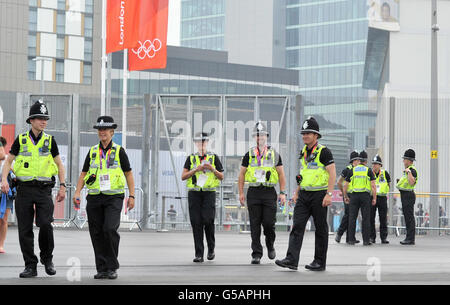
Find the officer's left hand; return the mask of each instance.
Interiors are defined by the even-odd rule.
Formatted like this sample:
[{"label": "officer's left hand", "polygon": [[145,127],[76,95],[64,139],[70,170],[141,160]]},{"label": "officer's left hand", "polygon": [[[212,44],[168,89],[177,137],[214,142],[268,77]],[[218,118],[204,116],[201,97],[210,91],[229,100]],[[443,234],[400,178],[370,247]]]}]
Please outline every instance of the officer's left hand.
[{"label": "officer's left hand", "polygon": [[322,206],[325,207],[330,206],[332,203],[332,197],[328,195],[324,195],[326,196],[323,199],[323,201]]},{"label": "officer's left hand", "polygon": [[61,202],[64,201],[64,200],[66,196],[65,191],[66,189],[63,187],[61,187],[58,192],[57,197],[56,195],[56,200],[57,202]]},{"label": "officer's left hand", "polygon": [[135,199],[131,197],[129,197],[127,203],[128,210],[132,210],[134,208],[135,204]]},{"label": "officer's left hand", "polygon": [[374,197],[372,200],[372,206],[375,206],[376,204],[376,200]]},{"label": "officer's left hand", "polygon": [[278,198],[281,203],[284,204],[286,203],[286,195],[284,194],[280,194]]},{"label": "officer's left hand", "polygon": [[211,171],[214,171],[214,168],[211,164],[207,163],[205,165],[204,163],[204,168]]}]

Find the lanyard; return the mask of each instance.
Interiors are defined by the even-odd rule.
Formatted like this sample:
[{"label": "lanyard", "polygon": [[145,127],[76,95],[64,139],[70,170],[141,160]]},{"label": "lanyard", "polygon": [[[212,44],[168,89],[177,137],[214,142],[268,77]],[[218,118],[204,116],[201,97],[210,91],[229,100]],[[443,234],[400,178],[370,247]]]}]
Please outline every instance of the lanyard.
[{"label": "lanyard", "polygon": [[[310,155],[313,155],[315,152],[317,148],[318,144],[317,142],[316,144],[313,148]],[[304,158],[305,162],[310,163],[306,161],[307,155],[307,147],[304,152]]]},{"label": "lanyard", "polygon": [[258,166],[261,166],[261,159],[266,155],[267,147],[266,145],[263,150],[262,154],[261,155],[258,147],[256,147],[255,151],[258,163]]},{"label": "lanyard", "polygon": [[[108,160],[109,158],[110,153],[111,151],[111,147],[106,154],[105,152],[104,154],[104,152],[100,146],[99,147],[100,166],[100,169],[102,169],[102,159],[104,159]],[[107,161],[106,165],[108,169],[109,167],[109,165]],[[107,157],[108,155],[108,159]]]},{"label": "lanyard", "polygon": [[29,134],[29,137],[33,144],[34,145],[36,145],[36,143],[33,138],[31,134]]}]

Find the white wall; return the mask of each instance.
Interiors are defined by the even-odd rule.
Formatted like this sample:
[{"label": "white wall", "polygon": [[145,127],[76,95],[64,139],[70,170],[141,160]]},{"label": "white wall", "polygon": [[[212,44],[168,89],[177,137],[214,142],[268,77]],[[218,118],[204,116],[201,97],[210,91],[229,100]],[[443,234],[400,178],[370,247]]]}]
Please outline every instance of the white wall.
[{"label": "white wall", "polygon": [[64,62],[64,82],[73,83],[80,83],[80,74],[81,68],[80,61],[76,60],[70,60],[66,59]]},{"label": "white wall", "polygon": [[38,8],[37,11],[37,31],[40,32],[54,32],[54,10],[50,9]]}]

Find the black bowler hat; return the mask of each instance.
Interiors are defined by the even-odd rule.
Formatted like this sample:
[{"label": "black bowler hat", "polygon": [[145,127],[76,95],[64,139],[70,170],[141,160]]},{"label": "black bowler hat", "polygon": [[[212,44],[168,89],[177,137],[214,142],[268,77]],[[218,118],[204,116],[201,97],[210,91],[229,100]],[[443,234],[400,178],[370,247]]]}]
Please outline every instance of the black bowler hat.
[{"label": "black bowler hat", "polygon": [[269,134],[267,128],[263,122],[259,121],[255,124],[253,131],[252,136],[263,135],[269,136]]},{"label": "black bowler hat", "polygon": [[115,129],[117,128],[117,124],[114,123],[114,119],[110,116],[100,116],[97,120],[97,122],[95,126],[92,127],[95,129]]},{"label": "black bowler hat", "polygon": [[319,139],[322,137],[319,131],[319,126],[315,118],[311,116],[309,116],[304,122],[301,129],[301,134],[309,133],[313,133],[317,134]]},{"label": "black bowler hat", "polygon": [[358,151],[354,150],[356,151],[352,151],[350,155],[350,163],[351,163],[355,160],[359,160],[359,155]]},{"label": "black bowler hat", "polygon": [[38,100],[40,101],[37,101],[30,107],[29,116],[26,121],[29,125],[30,123],[30,119],[38,118],[42,118],[48,120],[50,119],[50,117],[47,106],[46,106],[42,100]]},{"label": "black bowler hat", "polygon": [[382,165],[382,161],[381,157],[377,154],[376,154],[373,159],[372,162],[372,164],[378,164]]},{"label": "black bowler hat", "polygon": [[406,150],[404,154],[403,159],[407,159],[413,161],[415,161],[415,151],[411,149],[407,149],[409,150]]},{"label": "black bowler hat", "polygon": [[209,141],[209,137],[208,133],[203,132],[200,132],[196,133],[193,139],[194,142],[198,142],[200,141],[204,142],[205,141]]},{"label": "black bowler hat", "polygon": [[364,150],[360,152],[359,157],[362,162],[367,161],[368,156],[367,153],[368,152],[365,152]]}]

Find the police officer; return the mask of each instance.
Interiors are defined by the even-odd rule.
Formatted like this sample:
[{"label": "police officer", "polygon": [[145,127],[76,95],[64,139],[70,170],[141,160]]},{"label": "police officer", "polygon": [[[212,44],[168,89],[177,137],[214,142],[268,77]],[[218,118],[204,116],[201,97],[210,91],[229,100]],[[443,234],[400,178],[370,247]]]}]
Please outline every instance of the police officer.
[{"label": "police officer", "polygon": [[[267,145],[267,141],[269,134],[265,125],[259,120],[253,130],[253,136],[257,146],[251,148],[243,157],[238,181],[239,199],[242,206],[245,206],[244,181],[248,183],[249,187],[247,193],[247,202],[251,231],[251,239],[252,257],[251,264],[259,264],[263,253],[263,249],[260,239],[262,226],[264,230],[265,242],[268,252],[269,259],[274,259],[276,255],[274,244],[276,235],[275,229],[277,206],[277,196],[282,204],[286,204],[286,181],[282,161],[280,156],[271,146]],[[280,185],[280,194],[278,197],[275,187],[278,182]]]},{"label": "police officer", "polygon": [[300,183],[294,196],[296,203],[294,211],[293,227],[289,237],[289,246],[287,252],[286,258],[275,262],[278,266],[295,270],[297,270],[306,224],[311,215],[313,218],[316,229],[315,234],[315,252],[313,262],[305,266],[306,269],[313,271],[322,271],[326,269],[326,261],[328,245],[327,207],[332,204],[332,193],[336,178],[336,173],[334,161],[331,151],[326,147],[317,142],[321,137],[318,122],[312,117],[308,117],[302,126],[301,133],[305,144],[301,152],[300,159]]},{"label": "police officer", "polygon": [[404,216],[406,228],[406,236],[405,240],[401,241],[400,244],[405,245],[415,245],[415,229],[414,206],[416,197],[414,191],[417,183],[418,177],[417,169],[415,167],[413,163],[415,160],[415,150],[409,149],[404,152],[403,161],[405,169],[402,176],[398,181],[396,187],[399,189],[401,198],[402,205],[402,209]]},{"label": "police officer", "polygon": [[[342,171],[337,184],[341,192],[342,197],[344,193],[343,186],[345,179],[353,169],[355,167],[360,164],[359,154],[356,150],[351,152],[350,157],[350,164],[345,168]],[[342,236],[348,229],[349,205],[344,202],[344,214],[341,221],[340,225],[337,231],[335,241],[340,243]],[[348,190],[348,196],[350,197],[352,191],[350,187]],[[348,232],[346,238],[346,242],[348,242]],[[354,242],[359,243],[359,239]]]},{"label": "police officer", "polygon": [[216,208],[216,190],[220,185],[220,181],[224,179],[223,167],[217,155],[207,151],[207,146],[209,142],[209,137],[207,133],[201,132],[196,134],[193,140],[198,150],[198,152],[187,157],[182,174],[182,181],[187,180],[188,198],[190,220],[192,228],[194,240],[195,256],[193,262],[200,263],[204,261],[204,249],[203,236],[206,235],[207,244],[208,248],[207,259],[212,261],[215,257],[215,229],[214,224]]},{"label": "police officer", "polygon": [[36,225],[40,228],[39,233],[40,262],[45,266],[45,270],[48,275],[55,275],[56,271],[52,262],[54,245],[53,226],[52,228],[54,206],[52,198],[52,189],[56,183],[55,175],[58,175],[60,184],[56,199],[58,203],[64,200],[66,191],[65,180],[65,171],[59,155],[59,151],[54,137],[44,132],[50,117],[47,107],[41,100],[32,105],[26,122],[31,125],[31,130],[18,136],[15,140],[3,168],[2,175],[2,192],[8,193],[9,187],[7,177],[14,161],[13,171],[17,177],[18,184],[15,204],[20,246],[25,263],[25,269],[19,276],[23,278],[37,277],[37,266],[38,260],[34,253],[34,245],[33,222],[36,217]]},{"label": "police officer", "polygon": [[[371,245],[370,238],[370,214],[371,204],[376,205],[376,193],[375,176],[372,170],[366,166],[368,157],[366,152],[362,151],[359,156],[361,164],[353,168],[353,169],[346,178],[344,186],[344,194],[345,202],[350,204],[349,209],[348,242],[348,244],[353,245],[356,243],[355,233],[356,229],[356,222],[359,210],[361,209],[362,221],[362,227],[363,245],[366,246]],[[349,198],[348,193],[349,187],[352,192],[351,198]],[[370,194],[372,194],[372,201],[370,195]]]},{"label": "police officer", "polygon": [[375,222],[376,212],[378,208],[380,228],[380,238],[382,244],[388,244],[387,237],[388,233],[387,224],[387,195],[389,192],[389,184],[391,180],[389,173],[384,169],[382,167],[382,161],[381,157],[377,154],[374,158],[372,162],[372,170],[376,178],[375,182],[377,195],[376,202],[376,206],[371,206],[371,210],[370,221],[371,229],[370,242],[375,244],[376,238]]},{"label": "police officer", "polygon": [[135,195],[135,187],[133,175],[129,160],[124,148],[112,141],[114,130],[118,127],[111,116],[100,116],[93,128],[98,130],[99,144],[91,147],[86,157],[73,198],[73,203],[79,206],[81,189],[86,185],[88,190],[86,210],[89,222],[89,232],[94,250],[97,273],[93,278],[98,279],[114,279],[118,277],[117,272],[119,268],[118,255],[120,236],[118,230],[120,223],[120,217],[125,195],[125,180],[129,190],[127,207],[130,211],[134,207]]}]

